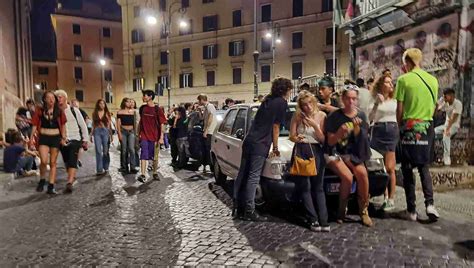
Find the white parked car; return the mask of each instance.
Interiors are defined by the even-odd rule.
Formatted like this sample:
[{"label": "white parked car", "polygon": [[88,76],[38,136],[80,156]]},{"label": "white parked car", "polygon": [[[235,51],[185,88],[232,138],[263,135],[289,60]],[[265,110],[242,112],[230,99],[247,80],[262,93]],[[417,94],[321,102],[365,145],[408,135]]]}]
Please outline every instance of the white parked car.
[{"label": "white parked car", "polygon": [[[259,107],[258,103],[252,104],[241,104],[231,107],[225,114],[224,118],[213,134],[211,149],[211,157],[215,179],[218,184],[224,184],[227,178],[234,179],[237,177],[241,160],[243,140],[253,121]],[[280,131],[279,146],[281,156],[277,158],[268,158],[263,168],[261,181],[257,191],[256,204],[260,204],[266,201],[291,201],[294,185],[288,172],[294,143],[289,140],[289,134],[290,122],[293,114],[296,110],[296,103],[289,103],[285,123],[281,125]],[[369,187],[371,196],[377,196],[383,194],[388,182],[388,176],[385,170],[383,156],[372,149],[372,157],[366,164],[369,174]],[[325,170],[324,187],[327,195],[337,195],[339,191],[340,179],[336,176],[328,169]],[[352,194],[356,189],[356,184],[353,183]]]}]

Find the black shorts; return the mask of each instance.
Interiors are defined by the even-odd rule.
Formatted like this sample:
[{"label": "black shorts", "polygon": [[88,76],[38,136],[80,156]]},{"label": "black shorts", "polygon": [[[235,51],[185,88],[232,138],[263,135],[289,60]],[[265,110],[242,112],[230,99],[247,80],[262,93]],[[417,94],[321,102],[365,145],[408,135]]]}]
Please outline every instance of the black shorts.
[{"label": "black shorts", "polygon": [[82,146],[82,142],[80,141],[72,140],[74,141],[69,141],[67,145],[61,147],[61,152],[66,168],[73,168],[77,169],[78,167],[78,157],[79,151]]},{"label": "black shorts", "polygon": [[58,148],[58,150],[61,146],[60,145],[61,141],[61,137],[60,135],[56,135],[52,136],[40,134],[39,137],[39,145],[47,146],[51,148]]}]

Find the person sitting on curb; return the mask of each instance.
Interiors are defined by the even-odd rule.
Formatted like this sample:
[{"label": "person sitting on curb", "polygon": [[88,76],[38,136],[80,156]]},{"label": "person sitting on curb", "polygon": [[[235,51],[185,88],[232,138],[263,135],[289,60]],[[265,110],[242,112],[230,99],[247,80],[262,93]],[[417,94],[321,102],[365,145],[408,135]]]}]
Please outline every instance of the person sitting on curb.
[{"label": "person sitting on curb", "polygon": [[33,163],[37,153],[29,150],[25,148],[24,141],[20,132],[15,130],[12,134],[12,143],[5,148],[4,153],[4,168],[5,172],[9,173],[13,173],[19,176],[33,176],[37,175],[36,171],[32,170]]},{"label": "person sitting on curb", "polygon": [[444,165],[449,166],[451,165],[451,159],[450,155],[451,151],[451,139],[458,131],[460,127],[461,117],[463,107],[462,103],[459,99],[455,98],[455,91],[451,88],[446,88],[443,93],[444,97],[438,101],[437,105],[437,109],[446,112],[446,120],[444,124],[435,128],[435,134],[439,139],[442,135],[443,147],[443,159]]}]

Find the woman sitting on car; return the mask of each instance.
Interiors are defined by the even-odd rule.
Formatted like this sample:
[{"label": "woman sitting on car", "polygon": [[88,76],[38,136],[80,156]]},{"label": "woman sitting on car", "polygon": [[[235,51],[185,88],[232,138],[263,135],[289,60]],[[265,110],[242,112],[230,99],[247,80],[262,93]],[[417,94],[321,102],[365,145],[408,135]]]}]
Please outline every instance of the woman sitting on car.
[{"label": "woman sitting on car", "polygon": [[356,106],[358,97],[358,87],[350,84],[345,86],[342,95],[342,102],[345,107],[335,111],[328,116],[325,124],[326,138],[326,149],[325,156],[327,165],[341,180],[339,196],[339,205],[337,222],[342,223],[345,218],[348,199],[351,191],[353,177],[355,177],[357,182],[357,191],[359,207],[359,211],[362,221],[365,226],[371,227],[374,224],[368,214],[369,196],[368,173],[366,168],[364,162],[370,158],[370,149],[368,139],[368,124],[364,112],[358,110]]},{"label": "woman sitting on car", "polygon": [[315,231],[330,231],[330,227],[328,223],[328,215],[326,205],[325,193],[323,189],[323,181],[325,164],[323,158],[324,156],[321,144],[324,144],[325,137],[323,131],[326,114],[317,108],[317,101],[313,94],[306,90],[302,90],[297,97],[297,109],[291,121],[290,132],[290,138],[295,144],[293,155],[295,155],[295,149],[299,154],[308,158],[314,157],[316,161],[317,176],[305,177],[297,176],[294,180],[296,187],[296,194],[302,200],[305,211],[305,217],[308,221],[310,230]]}]

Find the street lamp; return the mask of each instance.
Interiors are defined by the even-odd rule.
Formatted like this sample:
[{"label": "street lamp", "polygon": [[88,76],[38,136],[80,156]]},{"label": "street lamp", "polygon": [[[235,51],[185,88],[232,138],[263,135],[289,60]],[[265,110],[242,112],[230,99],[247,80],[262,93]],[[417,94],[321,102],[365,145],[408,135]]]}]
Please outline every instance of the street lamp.
[{"label": "street lamp", "polygon": [[100,58],[98,62],[99,65],[101,70],[100,69],[101,77],[101,98],[104,98],[104,89],[103,85],[104,75],[104,68],[107,64],[107,63],[106,59],[102,58]]},{"label": "street lamp", "polygon": [[280,37],[280,31],[281,31],[279,23],[275,23],[271,22],[270,26],[271,28],[272,29],[265,34],[265,38],[270,39],[271,37],[272,55],[272,79],[276,78],[275,77],[275,58],[276,44],[281,44],[282,42],[281,38]]},{"label": "street lamp", "polygon": [[[183,3],[180,1],[175,1],[170,4],[166,12],[162,12],[162,17],[164,29],[164,34],[166,38],[166,42],[168,65],[167,85],[168,97],[168,107],[171,107],[171,100],[170,96],[171,88],[171,63],[170,50],[169,39],[171,32],[171,22],[173,15],[177,13],[181,13],[181,17],[186,11],[186,9],[181,7],[177,8],[176,9],[176,5],[180,5]],[[147,24],[152,25],[157,25],[157,20],[155,16],[147,16],[146,19]],[[187,22],[182,18],[179,23],[179,27],[183,29],[187,28],[189,26]],[[152,48],[153,51],[153,45]]]}]

